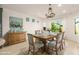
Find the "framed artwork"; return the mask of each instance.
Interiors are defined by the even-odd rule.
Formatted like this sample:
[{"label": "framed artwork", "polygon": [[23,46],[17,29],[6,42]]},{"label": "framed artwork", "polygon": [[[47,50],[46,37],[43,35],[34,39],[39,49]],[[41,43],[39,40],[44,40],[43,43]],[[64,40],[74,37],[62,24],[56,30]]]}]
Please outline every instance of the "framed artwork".
[{"label": "framed artwork", "polygon": [[10,31],[13,32],[17,32],[22,30],[23,26],[23,19],[21,18],[10,16],[9,19],[9,23]]},{"label": "framed artwork", "polygon": [[32,22],[35,22],[35,19],[32,19]]},{"label": "framed artwork", "polygon": [[29,17],[26,17],[26,22],[29,22]]}]

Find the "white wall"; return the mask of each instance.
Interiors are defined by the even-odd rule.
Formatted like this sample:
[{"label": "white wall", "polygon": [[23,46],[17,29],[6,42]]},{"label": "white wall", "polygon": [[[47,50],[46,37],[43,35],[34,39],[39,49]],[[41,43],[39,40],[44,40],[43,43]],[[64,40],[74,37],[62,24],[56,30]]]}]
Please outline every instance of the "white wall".
[{"label": "white wall", "polygon": [[75,35],[75,17],[79,16],[79,12],[74,12],[76,13],[71,13],[68,15],[66,15],[60,19],[63,19],[65,22],[65,38],[68,39],[78,42],[79,42],[79,35]]},{"label": "white wall", "polygon": [[3,12],[2,21],[2,25],[3,29],[2,27],[3,32],[2,35],[4,35],[10,30],[9,25],[9,16],[11,16],[23,18],[23,25],[24,31],[31,32],[29,33],[34,33],[34,30],[39,29],[43,28],[42,27],[42,20],[43,19],[34,17],[28,16],[35,19],[36,19],[36,22],[38,19],[39,23],[35,22],[36,23],[28,22],[27,24],[26,19],[26,18],[28,15],[27,14],[23,14],[9,9],[3,8]]}]

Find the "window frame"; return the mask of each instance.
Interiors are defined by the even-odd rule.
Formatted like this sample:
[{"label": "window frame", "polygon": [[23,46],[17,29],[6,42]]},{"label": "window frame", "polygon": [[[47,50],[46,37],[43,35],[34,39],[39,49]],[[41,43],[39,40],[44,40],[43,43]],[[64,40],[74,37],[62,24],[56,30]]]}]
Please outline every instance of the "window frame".
[{"label": "window frame", "polygon": [[[75,35],[79,35],[79,34],[76,33],[76,21],[77,23],[76,18],[77,20],[78,18],[79,20],[79,17],[75,17],[74,21],[75,27]],[[78,24],[79,22],[79,21],[78,19]]]}]

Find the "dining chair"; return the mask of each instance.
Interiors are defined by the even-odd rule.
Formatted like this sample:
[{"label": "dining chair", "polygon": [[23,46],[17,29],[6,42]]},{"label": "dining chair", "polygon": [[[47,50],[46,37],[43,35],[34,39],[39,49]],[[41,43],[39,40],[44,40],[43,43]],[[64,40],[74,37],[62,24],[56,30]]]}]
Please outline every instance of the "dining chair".
[{"label": "dining chair", "polygon": [[41,30],[35,30],[35,34],[40,34],[41,32]]},{"label": "dining chair", "polygon": [[[40,30],[35,30],[35,35],[41,35],[42,33],[42,31]],[[34,38],[37,39],[35,41],[39,43],[40,42],[41,42],[38,38]]]},{"label": "dining chair", "polygon": [[65,44],[64,33],[66,32],[62,32],[62,50],[64,48]]},{"label": "dining chair", "polygon": [[39,51],[42,46],[43,48],[43,46],[42,42],[36,42],[35,39],[32,34],[27,34],[28,36],[29,48],[28,53],[31,52],[34,54],[35,54]]},{"label": "dining chair", "polygon": [[48,41],[48,50],[50,51],[51,50],[56,52],[56,55],[58,55],[58,51],[60,50],[61,52],[62,40],[62,33],[58,33],[57,36],[52,39],[53,40]]}]

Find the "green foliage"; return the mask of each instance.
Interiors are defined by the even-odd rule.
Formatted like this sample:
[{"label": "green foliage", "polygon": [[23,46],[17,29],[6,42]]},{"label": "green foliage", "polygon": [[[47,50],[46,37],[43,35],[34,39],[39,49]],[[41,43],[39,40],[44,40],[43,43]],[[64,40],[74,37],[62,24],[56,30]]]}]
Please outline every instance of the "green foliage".
[{"label": "green foliage", "polygon": [[51,23],[51,31],[54,32],[59,32],[60,30],[60,24],[56,23]]}]

